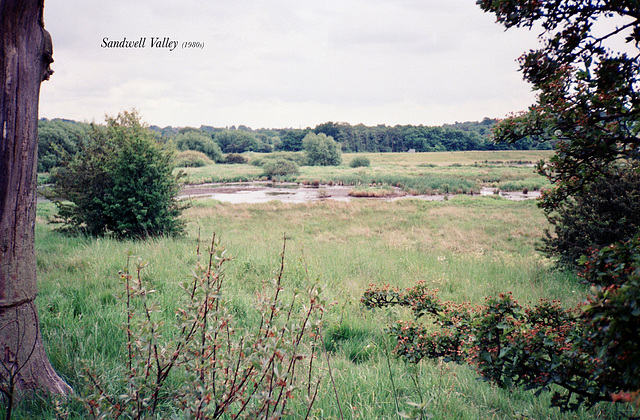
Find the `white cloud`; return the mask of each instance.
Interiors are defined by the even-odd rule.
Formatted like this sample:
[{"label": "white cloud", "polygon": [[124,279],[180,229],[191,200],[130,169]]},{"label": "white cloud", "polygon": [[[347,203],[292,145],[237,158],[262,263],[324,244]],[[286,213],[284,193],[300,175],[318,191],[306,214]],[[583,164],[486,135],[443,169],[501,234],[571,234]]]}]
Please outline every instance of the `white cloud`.
[{"label": "white cloud", "polygon": [[[517,71],[516,57],[534,44],[535,33],[506,32],[470,0],[334,0],[299,2],[291,0],[242,0],[218,2],[151,0],[96,2],[76,0],[47,0],[44,19],[54,41],[55,75],[42,87],[40,116],[102,121],[103,115],[136,106],[150,125],[246,125],[254,127],[311,126],[328,120],[370,124],[430,124],[496,117],[525,108],[534,100]],[[205,49],[168,51],[148,48],[150,36],[204,42]],[[114,40],[148,38],[146,49],[101,49],[102,38]]]}]

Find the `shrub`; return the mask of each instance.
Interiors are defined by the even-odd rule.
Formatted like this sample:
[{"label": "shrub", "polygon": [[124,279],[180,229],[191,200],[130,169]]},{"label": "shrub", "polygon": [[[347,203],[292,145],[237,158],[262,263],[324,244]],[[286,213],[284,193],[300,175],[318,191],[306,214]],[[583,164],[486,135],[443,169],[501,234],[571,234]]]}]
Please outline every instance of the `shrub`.
[{"label": "shrub", "polygon": [[265,149],[272,150],[268,146],[260,142],[250,133],[244,130],[224,130],[216,133],[215,136],[215,140],[224,153],[241,153],[249,151],[264,151]]},{"label": "shrub", "polygon": [[640,234],[632,240],[608,246],[582,259],[585,268],[581,274],[592,286],[586,303],[570,309],[562,308],[559,302],[540,301],[536,306],[521,306],[508,292],[487,299],[484,305],[477,306],[440,301],[435,290],[428,289],[424,283],[402,291],[388,287],[369,286],[361,300],[366,308],[381,308],[391,306],[404,306],[412,309],[416,318],[429,316],[437,329],[419,323],[398,321],[390,327],[390,332],[397,340],[396,354],[412,364],[424,358],[442,358],[446,361],[471,364],[483,378],[505,388],[520,386],[540,392],[553,390],[552,404],[566,410],[576,409],[582,404],[589,406],[601,401],[640,403],[640,348],[637,338],[640,332]]},{"label": "shrub", "polygon": [[370,165],[370,159],[364,156],[358,156],[356,157],[355,157],[350,161],[349,166],[353,168],[362,167],[369,167]]},{"label": "shrub", "polygon": [[614,242],[628,240],[640,231],[640,167],[636,165],[615,166],[611,171],[596,179],[587,191],[578,192],[572,198],[559,205],[556,212],[549,215],[549,220],[554,227],[554,236],[547,230],[541,250],[551,257],[557,257],[560,265],[577,268],[577,260],[583,255],[587,255],[591,248],[601,248]]},{"label": "shrub", "polygon": [[304,151],[307,158],[307,164],[311,166],[336,166],[341,164],[342,159],[340,145],[331,136],[327,136],[323,133],[318,134],[310,133],[304,137],[303,142]]},{"label": "shrub", "polygon": [[289,303],[284,301],[283,281],[286,239],[282,252],[280,268],[276,278],[257,295],[258,324],[246,326],[234,316],[232,306],[223,300],[224,266],[229,259],[224,248],[213,238],[207,259],[197,252],[197,262],[191,278],[180,283],[184,293],[175,297],[180,303],[171,322],[163,322],[156,291],[149,288],[142,272],[147,263],[138,258],[135,271],[129,272],[129,257],[126,268],[121,274],[124,292],[121,299],[125,313],[122,330],[126,331],[126,342],[121,349],[122,370],[120,375],[105,377],[100,366],[88,366],[85,370],[86,384],[79,399],[93,418],[175,418],[170,412],[181,411],[184,418],[201,419],[236,418],[240,419],[281,418],[290,402],[295,401],[309,416],[321,382],[312,368],[320,330],[323,304],[318,286],[312,283],[305,294],[294,295]]},{"label": "shrub", "polygon": [[281,159],[276,159],[278,160],[268,162],[263,165],[263,176],[265,176],[269,179],[279,178],[283,178],[299,174],[299,168],[297,164],[289,160]]},{"label": "shrub", "polygon": [[178,235],[183,232],[184,222],[178,219],[184,207],[177,202],[178,185],[173,173],[173,154],[161,146],[150,131],[139,122],[139,117],[136,111],[129,112],[125,111],[115,118],[107,117],[107,127],[94,125],[90,134],[73,159],[53,174],[55,184],[53,190],[58,199],[56,203],[64,230],[99,236],[109,234],[119,238],[133,237],[140,238],[163,235]]},{"label": "shrub", "polygon": [[206,155],[204,153],[192,150],[187,150],[177,153],[174,159],[175,165],[177,167],[203,167],[215,163]]},{"label": "shrub", "polygon": [[237,153],[231,153],[227,154],[224,160],[225,163],[230,164],[243,164],[247,163],[248,159],[242,155]]},{"label": "shrub", "polygon": [[274,152],[266,154],[263,154],[253,157],[250,162],[251,165],[256,166],[262,167],[266,163],[280,159],[288,160],[293,162],[299,166],[303,166],[307,165],[307,160],[305,155],[301,152]]}]

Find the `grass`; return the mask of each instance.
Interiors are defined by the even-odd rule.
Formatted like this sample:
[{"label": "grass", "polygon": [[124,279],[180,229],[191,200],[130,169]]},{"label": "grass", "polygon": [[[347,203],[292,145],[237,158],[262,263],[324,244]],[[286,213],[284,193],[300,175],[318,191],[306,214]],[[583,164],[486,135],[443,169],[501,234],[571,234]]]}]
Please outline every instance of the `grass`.
[{"label": "grass", "polygon": [[[325,285],[324,296],[332,304],[326,309],[324,329],[324,355],[318,358],[317,367],[324,377],[315,407],[315,419],[343,418],[392,419],[422,401],[427,412],[440,419],[620,419],[619,409],[600,405],[591,410],[565,414],[549,406],[549,394],[536,397],[522,389],[502,390],[478,380],[472,369],[430,360],[411,367],[392,357],[393,344],[384,330],[388,322],[411,315],[397,310],[366,311],[360,307],[359,298],[370,283],[409,287],[421,279],[439,290],[443,300],[483,302],[485,297],[510,290],[520,302],[535,302],[542,298],[559,299],[566,305],[575,305],[585,296],[585,288],[573,274],[554,271],[548,262],[534,248],[548,222],[534,201],[514,202],[495,196],[471,197],[462,195],[440,202],[405,200],[393,202],[365,201],[288,204],[273,201],[265,204],[229,204],[199,199],[186,213],[188,236],[180,239],[161,239],[139,242],[64,237],[43,221],[55,211],[50,202],[39,203],[36,246],[40,289],[37,302],[45,346],[54,367],[80,394],[83,388],[82,369],[88,362],[97,365],[107,378],[124,373],[121,355],[124,339],[122,302],[116,297],[122,290],[117,272],[124,267],[128,251],[151,262],[143,275],[155,290],[167,323],[173,318],[179,282],[187,278],[195,261],[196,238],[216,232],[234,259],[227,268],[226,298],[235,315],[248,325],[255,321],[254,296],[278,269],[283,235],[289,237],[284,280],[285,289],[304,288],[309,278],[318,279]],[[54,418],[51,406],[42,402],[20,406],[16,418]],[[70,402],[71,418],[83,418],[80,405]],[[301,405],[292,404],[291,418],[302,417]],[[340,404],[336,400],[328,373],[330,367]],[[167,403],[165,415],[176,409]]]},{"label": "grass", "polygon": [[[402,187],[406,192],[418,194],[443,193],[448,189],[452,193],[477,191],[483,186],[497,187],[505,191],[518,191],[526,187],[530,190],[538,190],[548,185],[546,179],[536,174],[531,165],[542,159],[548,159],[551,155],[550,151],[484,151],[480,152],[392,153],[344,154],[342,166],[301,166],[300,175],[290,180],[302,183],[312,183],[354,185],[382,184]],[[185,181],[189,183],[253,181],[263,179],[262,169],[248,163],[237,165],[210,165],[199,168],[181,168],[186,175]],[[371,163],[369,167],[352,168],[348,163],[356,157],[367,158]],[[264,155],[253,153],[245,154],[250,159],[263,159]]]}]

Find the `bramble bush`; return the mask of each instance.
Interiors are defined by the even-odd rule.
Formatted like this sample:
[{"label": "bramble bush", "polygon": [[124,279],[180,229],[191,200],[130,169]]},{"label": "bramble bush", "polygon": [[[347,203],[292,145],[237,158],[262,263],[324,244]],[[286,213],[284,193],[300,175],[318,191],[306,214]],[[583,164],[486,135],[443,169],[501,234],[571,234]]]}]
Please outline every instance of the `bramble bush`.
[{"label": "bramble bush", "polygon": [[138,258],[134,273],[129,272],[131,256],[120,276],[125,289],[121,299],[124,304],[126,341],[122,346],[123,376],[107,380],[98,366],[87,364],[85,377],[87,385],[77,397],[83,404],[92,418],[164,418],[177,410],[190,419],[244,418],[249,419],[276,419],[287,413],[287,405],[294,401],[299,418],[309,418],[321,382],[313,366],[319,342],[321,321],[324,305],[318,284],[310,284],[306,294],[295,294],[286,303],[283,283],[286,243],[284,239],[279,270],[276,277],[256,296],[259,319],[256,325],[244,327],[233,316],[224,299],[224,267],[230,258],[213,235],[208,255],[203,259],[198,245],[196,266],[191,279],[181,283],[182,291],[173,322],[169,322],[154,298],[157,292],[148,288],[146,277],[141,274],[147,263]]},{"label": "bramble bush", "polygon": [[98,236],[109,234],[117,238],[142,238],[150,236],[173,236],[182,234],[185,224],[179,217],[185,206],[176,200],[179,189],[176,177],[172,173],[174,167],[173,152],[163,148],[151,131],[140,123],[138,113],[125,111],[114,117],[107,117],[107,127],[95,125],[72,160],[56,170],[52,175],[54,182],[53,195],[59,211],[59,222],[63,223],[63,230]]},{"label": "bramble bush", "polygon": [[[397,339],[396,354],[407,362],[416,363],[425,358],[465,363],[475,367],[481,377],[502,387],[522,386],[527,389],[553,392],[552,404],[564,410],[573,410],[583,404],[589,406],[602,401],[631,403],[637,411],[640,406],[640,272],[640,234],[631,240],[592,251],[591,255],[582,259],[583,269],[580,275],[592,285],[586,302],[567,310],[559,302],[544,300],[533,306],[521,306],[509,292],[488,298],[483,305],[459,304],[441,301],[437,296],[437,291],[430,289],[423,283],[402,291],[391,287],[370,285],[361,299],[363,306],[370,309],[392,306],[412,308],[416,321],[398,321],[390,326],[390,333]],[[423,316],[430,318],[432,325],[415,322]],[[551,388],[553,384],[563,388],[563,393]]]}]

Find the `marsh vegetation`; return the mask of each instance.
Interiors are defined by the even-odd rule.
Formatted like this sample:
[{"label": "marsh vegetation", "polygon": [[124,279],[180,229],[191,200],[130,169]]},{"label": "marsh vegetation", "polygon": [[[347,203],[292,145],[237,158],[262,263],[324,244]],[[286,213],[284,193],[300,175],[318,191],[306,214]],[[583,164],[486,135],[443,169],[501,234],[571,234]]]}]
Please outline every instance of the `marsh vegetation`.
[{"label": "marsh vegetation", "polygon": [[[184,214],[188,234],[182,238],[156,238],[144,241],[64,236],[46,222],[57,210],[50,202],[39,203],[36,241],[40,288],[38,300],[44,341],[53,366],[81,395],[86,388],[85,369],[92,365],[106,382],[123,374],[123,352],[126,348],[124,303],[118,298],[123,290],[118,274],[127,263],[127,255],[141,256],[149,263],[142,276],[153,291],[163,320],[169,323],[175,316],[182,282],[190,278],[200,235],[216,233],[232,260],[226,262],[224,298],[230,313],[241,325],[252,326],[261,320],[255,301],[265,285],[278,276],[283,237],[288,238],[282,283],[286,297],[316,281],[323,286],[322,296],[327,303],[313,373],[322,379],[310,418],[395,418],[419,405],[439,419],[489,419],[536,418],[565,419],[619,418],[621,408],[606,405],[567,414],[550,407],[549,394],[536,395],[521,389],[504,390],[480,381],[470,367],[428,360],[411,366],[396,358],[386,325],[399,318],[412,319],[411,312],[398,309],[371,312],[361,307],[360,298],[371,282],[405,288],[422,281],[439,290],[444,300],[482,304],[485,298],[509,290],[519,302],[536,302],[542,298],[561,301],[571,307],[583,299],[588,289],[573,274],[552,269],[550,262],[534,250],[548,223],[534,200],[515,202],[496,196],[470,196],[460,193],[445,201],[404,200],[390,201],[359,199],[348,202],[330,201],[296,204],[274,201],[258,204],[233,204],[210,200],[195,200]],[[521,181],[535,178],[532,167],[506,165],[506,161],[536,161],[540,152],[524,152],[517,156],[485,155],[468,152],[452,154],[369,154],[371,174],[387,172],[408,177],[426,173],[455,176],[477,187],[481,173],[491,177],[487,182]],[[181,387],[180,378],[169,379],[158,413],[162,418],[181,415],[171,395]],[[353,169],[347,166],[302,168],[300,178],[327,180]],[[25,403],[19,406],[15,418],[54,417],[55,405]],[[58,415],[66,411],[70,418],[83,418],[86,408],[74,399],[58,406]],[[199,183],[198,176],[221,176],[221,165],[194,168],[189,177]],[[301,399],[288,403],[288,418],[303,418],[308,405]],[[253,165],[223,166],[251,171]]]}]

